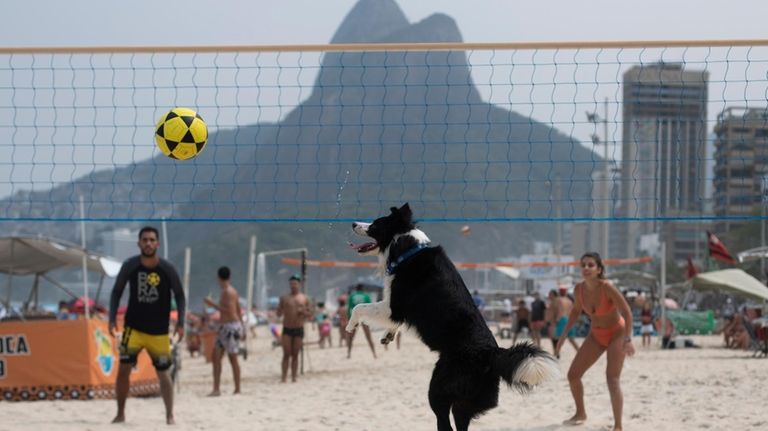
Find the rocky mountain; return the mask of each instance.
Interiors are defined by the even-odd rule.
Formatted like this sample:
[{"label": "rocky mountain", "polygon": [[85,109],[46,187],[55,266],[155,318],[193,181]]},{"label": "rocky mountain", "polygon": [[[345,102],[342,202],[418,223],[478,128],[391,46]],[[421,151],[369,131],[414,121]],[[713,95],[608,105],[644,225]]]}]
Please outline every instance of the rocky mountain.
[{"label": "rocky mountain", "polygon": [[[14,197],[4,203],[11,215],[30,214],[60,218],[75,213],[73,195],[92,196],[86,212],[90,218],[120,219],[169,217],[172,260],[181,263],[184,246],[193,247],[193,297],[207,293],[218,265],[231,265],[236,285],[245,286],[248,237],[258,235],[260,251],[308,246],[312,258],[356,260],[347,247],[349,220],[367,220],[386,212],[388,207],[409,201],[417,217],[435,220],[424,224],[425,230],[457,260],[486,261],[530,251],[532,240],[551,240],[555,236],[551,225],[524,220],[555,215],[551,199],[553,178],[569,179],[563,186],[571,203],[560,208],[563,217],[589,216],[588,201],[591,171],[600,166],[598,157],[565,134],[535,120],[485,102],[474,85],[464,51],[403,52],[366,52],[326,53],[311,95],[278,123],[249,125],[210,136],[210,148],[192,162],[179,163],[161,156],[127,167],[95,173],[47,192]],[[461,35],[454,20],[440,13],[411,24],[393,0],[361,0],[355,5],[332,38],[332,43],[381,42],[461,42]],[[312,270],[316,289],[347,285],[367,271]],[[45,232],[68,239],[73,235],[72,223],[16,223],[13,230]],[[271,275],[278,278],[290,270],[271,263]],[[473,234],[465,237],[458,232],[469,219]],[[271,222],[253,223],[238,220],[266,220]],[[518,220],[496,223],[494,219]]]}]

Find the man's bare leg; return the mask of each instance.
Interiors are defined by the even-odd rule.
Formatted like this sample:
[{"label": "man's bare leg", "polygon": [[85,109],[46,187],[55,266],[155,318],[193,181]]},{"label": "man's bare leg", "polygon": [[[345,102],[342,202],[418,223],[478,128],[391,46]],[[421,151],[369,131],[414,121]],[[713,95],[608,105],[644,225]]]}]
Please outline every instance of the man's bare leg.
[{"label": "man's bare leg", "polygon": [[281,339],[281,343],[283,351],[283,355],[282,359],[281,368],[282,373],[281,376],[281,382],[285,383],[287,379],[287,374],[289,366],[289,362],[291,357],[291,337],[286,335],[282,335]]},{"label": "man's bare leg", "polygon": [[296,383],[299,361],[299,354],[303,346],[303,337],[292,337],[291,356],[291,374],[292,382]]},{"label": "man's bare leg", "polygon": [[222,360],[224,352],[218,344],[215,347],[212,355],[213,371],[213,391],[207,396],[220,396],[220,383],[222,368]]},{"label": "man's bare leg", "polygon": [[568,341],[570,342],[574,349],[578,351],[579,350],[579,346],[578,344],[573,337],[568,337]]},{"label": "man's bare leg", "polygon": [[160,385],[161,393],[165,407],[166,413],[166,421],[168,425],[175,424],[173,413],[173,387],[172,380],[168,371],[156,371]]},{"label": "man's bare leg", "polygon": [[228,355],[230,363],[232,368],[234,384],[235,388],[233,393],[238,395],[241,391],[240,382],[240,370],[238,358],[238,354],[229,353]]},{"label": "man's bare leg", "polygon": [[351,353],[353,341],[356,334],[356,329],[349,333],[348,332],[347,339],[347,350],[348,350],[347,354],[347,358],[350,359],[351,357]]},{"label": "man's bare leg", "polygon": [[372,352],[374,358],[377,358],[374,342],[373,342],[371,333],[370,329],[367,325],[363,324],[362,326],[366,338]]},{"label": "man's bare leg", "polygon": [[532,328],[531,331],[532,336],[533,340],[535,346],[540,347],[540,338],[541,336],[540,331],[541,330]]},{"label": "man's bare leg", "polygon": [[115,417],[112,421],[112,423],[121,423],[125,421],[125,415],[124,411],[126,402],[130,387],[130,376],[132,365],[120,363],[115,387],[117,403],[117,413]]}]

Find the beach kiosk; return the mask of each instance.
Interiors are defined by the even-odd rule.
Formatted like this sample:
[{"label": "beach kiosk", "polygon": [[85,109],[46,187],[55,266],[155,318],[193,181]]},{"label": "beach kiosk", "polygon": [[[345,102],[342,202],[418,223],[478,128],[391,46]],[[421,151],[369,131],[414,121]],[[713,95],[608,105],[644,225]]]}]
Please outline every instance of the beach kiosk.
[{"label": "beach kiosk", "polygon": [[[107,320],[95,318],[80,318],[72,320],[55,320],[55,315],[48,318],[27,318],[23,313],[9,314],[0,323],[0,398],[5,401],[114,398],[114,384],[119,363],[118,340],[109,336]],[[115,277],[122,264],[106,257],[95,255],[79,247],[62,241],[36,237],[0,237],[0,272],[7,275],[7,290],[4,300],[6,310],[11,310],[10,301],[14,277],[33,276],[34,280],[27,303],[36,302],[40,279],[44,279],[74,297],[78,296],[49,276],[49,271],[67,267],[82,267],[101,276],[101,284],[106,276]],[[131,395],[149,395],[159,393],[159,385],[149,357],[143,352],[131,376]],[[89,296],[87,290],[83,295],[87,305]]]}]

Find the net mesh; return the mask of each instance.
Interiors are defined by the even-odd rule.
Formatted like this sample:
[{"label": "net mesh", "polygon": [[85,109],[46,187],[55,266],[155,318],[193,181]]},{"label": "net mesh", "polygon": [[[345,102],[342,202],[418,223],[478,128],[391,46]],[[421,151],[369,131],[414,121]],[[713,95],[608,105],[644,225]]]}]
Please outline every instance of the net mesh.
[{"label": "net mesh", "polygon": [[[743,45],[723,43],[685,46],[496,46],[458,45],[448,49],[413,44],[390,50],[328,47],[201,52],[55,50],[7,50],[0,53],[0,170],[0,220],[77,220],[316,221],[327,222],[369,219],[404,201],[419,209],[422,221],[720,220],[757,218],[768,168],[766,97],[768,90],[768,48],[758,43]],[[154,143],[155,122],[176,106],[193,108],[206,121],[210,134],[206,149],[194,159],[180,162],[163,156]]]}]

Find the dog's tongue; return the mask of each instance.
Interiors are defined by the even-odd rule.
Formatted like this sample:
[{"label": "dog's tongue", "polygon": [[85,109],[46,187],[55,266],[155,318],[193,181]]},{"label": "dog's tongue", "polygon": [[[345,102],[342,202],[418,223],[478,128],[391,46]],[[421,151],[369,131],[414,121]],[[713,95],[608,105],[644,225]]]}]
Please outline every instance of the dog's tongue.
[{"label": "dog's tongue", "polygon": [[349,244],[350,247],[355,248],[358,253],[364,253],[372,250],[376,248],[377,248],[377,244],[374,242],[368,242],[361,244],[357,245],[350,243]]}]

